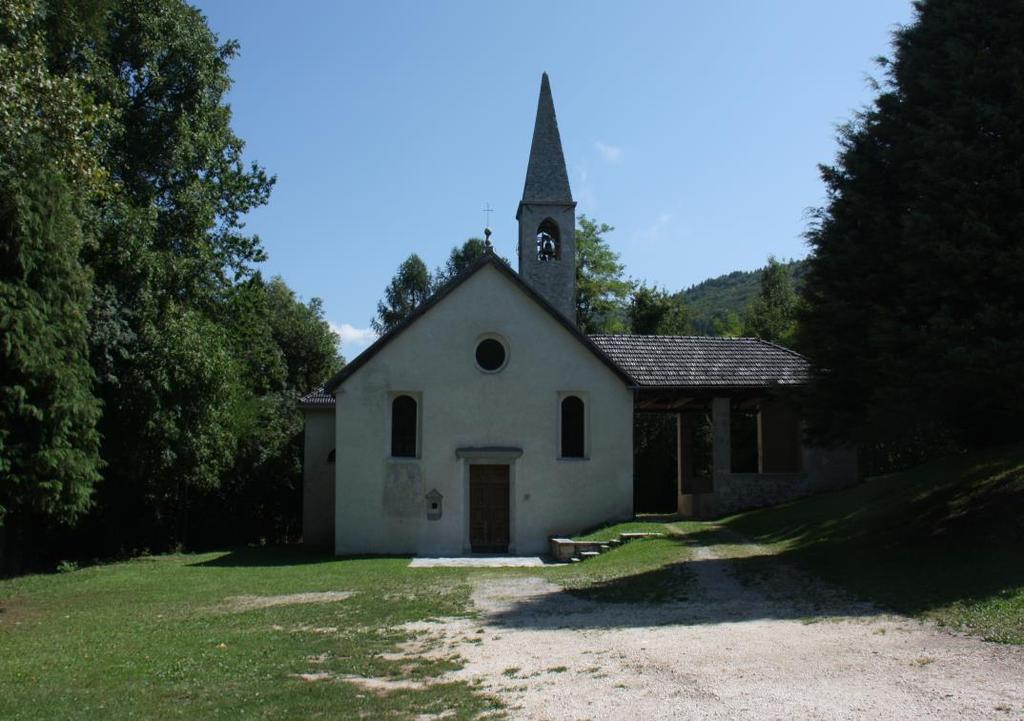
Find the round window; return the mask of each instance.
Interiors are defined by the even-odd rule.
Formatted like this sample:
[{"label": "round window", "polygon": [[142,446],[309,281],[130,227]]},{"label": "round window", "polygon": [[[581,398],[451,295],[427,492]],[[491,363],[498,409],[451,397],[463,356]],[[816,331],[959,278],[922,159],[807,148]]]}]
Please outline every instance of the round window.
[{"label": "round window", "polygon": [[493,338],[485,338],[477,345],[475,354],[477,365],[483,370],[490,372],[498,371],[504,364],[506,360],[506,351],[504,345],[499,341]]}]

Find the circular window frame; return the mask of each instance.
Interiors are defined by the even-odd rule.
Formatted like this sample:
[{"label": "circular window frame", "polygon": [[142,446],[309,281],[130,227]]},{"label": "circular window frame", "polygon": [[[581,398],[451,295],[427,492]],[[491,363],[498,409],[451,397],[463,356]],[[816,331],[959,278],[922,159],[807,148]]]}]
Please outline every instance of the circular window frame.
[{"label": "circular window frame", "polygon": [[[507,367],[510,357],[509,345],[505,338],[500,335],[493,333],[487,333],[478,337],[474,345],[473,360],[476,367],[481,373],[490,374],[496,374],[501,372]],[[477,358],[477,353],[480,345],[487,340],[492,340],[497,342],[502,348],[504,352],[504,358],[502,363],[497,367],[493,369],[487,369],[480,365]]]}]

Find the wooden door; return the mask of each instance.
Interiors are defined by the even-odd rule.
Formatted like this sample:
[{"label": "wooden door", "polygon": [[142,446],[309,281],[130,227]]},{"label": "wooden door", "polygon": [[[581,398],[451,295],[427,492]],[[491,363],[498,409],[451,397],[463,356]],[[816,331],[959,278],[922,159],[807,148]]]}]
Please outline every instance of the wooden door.
[{"label": "wooden door", "polygon": [[470,465],[470,542],[472,553],[507,553],[509,544],[510,532],[509,502],[510,486],[508,465]]}]

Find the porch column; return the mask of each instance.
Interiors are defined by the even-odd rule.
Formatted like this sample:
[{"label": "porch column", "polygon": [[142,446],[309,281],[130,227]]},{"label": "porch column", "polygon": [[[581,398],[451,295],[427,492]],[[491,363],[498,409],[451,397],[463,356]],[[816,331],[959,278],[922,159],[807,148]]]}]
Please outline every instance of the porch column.
[{"label": "porch column", "polygon": [[731,428],[730,419],[731,405],[729,397],[714,397],[712,401],[713,446],[712,450],[713,476],[716,482],[723,476],[731,473]]}]

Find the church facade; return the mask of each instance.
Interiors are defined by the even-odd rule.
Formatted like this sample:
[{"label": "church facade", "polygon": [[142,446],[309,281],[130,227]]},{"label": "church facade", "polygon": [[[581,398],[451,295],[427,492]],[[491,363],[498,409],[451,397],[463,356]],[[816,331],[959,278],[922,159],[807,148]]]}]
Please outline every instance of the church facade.
[{"label": "church facade", "polygon": [[[543,77],[519,220],[518,273],[491,253],[460,275],[318,389],[305,397],[304,541],[333,548],[336,554],[462,555],[468,553],[538,554],[547,551],[549,539],[633,516],[635,499],[634,414],[669,413],[676,419],[678,468],[675,507],[684,515],[711,516],[856,482],[855,455],[848,450],[808,449],[800,440],[799,421],[777,396],[779,387],[806,382],[807,361],[789,350],[754,339],[641,336],[585,336],[575,326],[575,214],[547,75]],[[756,418],[756,467],[735,469],[731,440],[733,412]],[[693,444],[701,417],[711,419],[711,457],[701,462]]]}]

